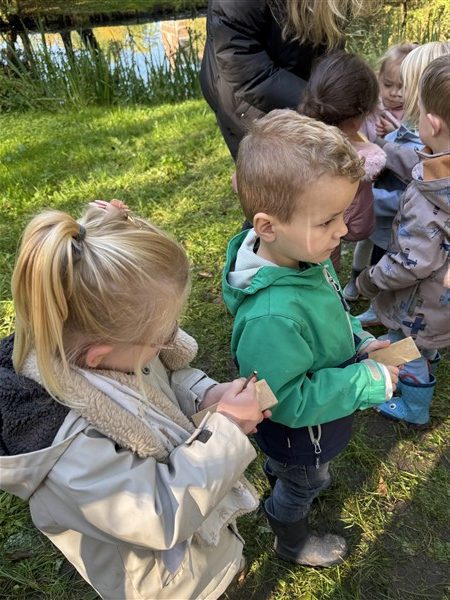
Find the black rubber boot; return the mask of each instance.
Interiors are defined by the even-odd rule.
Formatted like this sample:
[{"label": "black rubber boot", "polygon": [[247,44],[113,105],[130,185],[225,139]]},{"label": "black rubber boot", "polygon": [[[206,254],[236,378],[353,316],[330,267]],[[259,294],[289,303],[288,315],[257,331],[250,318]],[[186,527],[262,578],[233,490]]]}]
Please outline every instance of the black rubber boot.
[{"label": "black rubber boot", "polygon": [[288,523],[280,522],[265,511],[269,523],[275,535],[274,549],[276,553],[281,559],[296,564],[314,567],[327,567],[339,564],[343,562],[347,553],[347,545],[343,537],[332,534],[325,534],[321,536],[313,532],[309,531],[306,517],[298,521]]}]

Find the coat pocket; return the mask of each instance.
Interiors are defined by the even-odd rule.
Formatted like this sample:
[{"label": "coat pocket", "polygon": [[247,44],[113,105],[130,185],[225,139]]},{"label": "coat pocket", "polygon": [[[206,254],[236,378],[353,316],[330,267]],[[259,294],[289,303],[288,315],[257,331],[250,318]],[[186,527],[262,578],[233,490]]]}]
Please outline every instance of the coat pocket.
[{"label": "coat pocket", "polygon": [[264,116],[265,112],[257,108],[244,100],[240,100],[235,110],[235,113],[243,125],[245,129],[249,129],[250,125],[254,120]]}]

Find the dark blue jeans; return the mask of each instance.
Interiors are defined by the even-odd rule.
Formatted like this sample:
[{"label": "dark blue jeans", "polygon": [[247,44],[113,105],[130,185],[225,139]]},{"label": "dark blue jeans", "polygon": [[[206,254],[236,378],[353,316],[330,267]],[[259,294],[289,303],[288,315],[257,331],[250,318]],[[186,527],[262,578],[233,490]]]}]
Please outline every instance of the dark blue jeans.
[{"label": "dark blue jeans", "polygon": [[327,489],[331,483],[331,476],[329,472],[329,462],[321,464],[318,469],[314,466],[294,465],[287,465],[267,457],[264,467],[266,472],[278,478],[271,495],[265,502],[265,509],[272,516],[284,523],[295,522],[307,516],[312,502],[322,490]]}]

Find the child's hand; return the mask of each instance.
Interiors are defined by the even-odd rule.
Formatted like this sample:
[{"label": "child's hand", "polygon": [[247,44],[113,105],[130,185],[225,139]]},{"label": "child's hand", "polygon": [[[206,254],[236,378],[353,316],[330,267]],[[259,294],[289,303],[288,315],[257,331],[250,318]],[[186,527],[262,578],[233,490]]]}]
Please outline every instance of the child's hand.
[{"label": "child's hand", "polygon": [[399,375],[399,368],[391,365],[385,365],[385,366],[389,372],[391,379],[393,391],[395,391],[397,387]]},{"label": "child's hand", "polygon": [[245,378],[240,378],[228,384],[229,387],[220,400],[217,411],[223,414],[238,425],[245,434],[256,432],[256,425],[265,418],[271,415],[270,411],[261,412],[259,404],[257,400],[255,383],[252,378],[244,390]]},{"label": "child's hand", "polygon": [[224,394],[229,390],[230,386],[232,386],[232,382],[225,382],[223,383],[219,383],[210,388],[205,394],[203,400],[199,406],[199,410],[202,410],[208,408],[214,404],[217,404],[221,399]]},{"label": "child's hand", "polygon": [[363,349],[362,353],[369,353],[371,352],[379,349],[384,348],[390,345],[390,340],[380,340],[376,339],[366,346]]},{"label": "child's hand", "polygon": [[396,128],[393,123],[389,120],[382,116],[380,116],[379,120],[376,124],[376,132],[378,136],[383,137],[388,133],[389,133],[395,130]]}]

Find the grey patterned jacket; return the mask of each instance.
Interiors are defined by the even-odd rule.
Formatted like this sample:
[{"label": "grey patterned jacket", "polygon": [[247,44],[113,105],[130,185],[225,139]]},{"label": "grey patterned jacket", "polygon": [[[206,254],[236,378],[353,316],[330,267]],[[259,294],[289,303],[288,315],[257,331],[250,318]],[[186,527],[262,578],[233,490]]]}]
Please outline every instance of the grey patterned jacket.
[{"label": "grey patterned jacket", "polygon": [[412,172],[413,179],[405,191],[393,224],[391,240],[386,254],[376,265],[365,270],[358,279],[358,285],[365,296],[374,299],[374,306],[383,324],[388,328],[401,329],[406,336],[412,336],[420,348],[442,348],[450,344],[450,164],[450,151],[434,156],[424,151],[418,153],[424,160],[415,166]]}]

